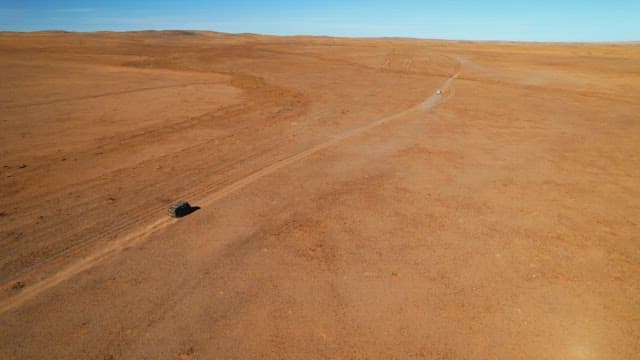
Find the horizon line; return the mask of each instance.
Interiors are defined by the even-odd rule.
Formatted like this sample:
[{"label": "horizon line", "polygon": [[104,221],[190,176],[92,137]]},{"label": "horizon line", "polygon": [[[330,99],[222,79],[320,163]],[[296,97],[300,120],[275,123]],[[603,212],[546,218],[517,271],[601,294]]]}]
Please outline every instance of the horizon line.
[{"label": "horizon line", "polygon": [[167,28],[165,29],[149,29],[127,30],[97,30],[87,31],[56,29],[24,30],[0,30],[0,34],[7,33],[27,34],[38,33],[56,33],[83,34],[114,33],[164,32],[192,32],[213,33],[236,36],[246,35],[276,37],[312,37],[342,39],[354,39],[373,40],[377,39],[382,40],[388,39],[430,41],[437,41],[493,43],[522,43],[545,44],[627,44],[636,45],[640,44],[640,39],[636,40],[579,41],[545,40],[517,40],[483,39],[436,38],[425,38],[406,36],[341,36],[317,34],[284,34],[241,32],[225,32],[213,30]]}]

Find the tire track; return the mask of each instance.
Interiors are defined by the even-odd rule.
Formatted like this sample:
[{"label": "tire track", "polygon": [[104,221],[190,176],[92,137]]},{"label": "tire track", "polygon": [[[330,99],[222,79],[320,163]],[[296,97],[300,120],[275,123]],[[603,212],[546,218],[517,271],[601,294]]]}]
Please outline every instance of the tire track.
[{"label": "tire track", "polygon": [[[12,264],[19,263],[23,259],[19,257],[4,263],[0,263],[0,287],[7,283],[32,273],[61,257],[80,251],[98,240],[113,239],[119,237],[143,224],[150,222],[166,209],[164,205],[150,204],[146,202],[127,209],[132,215],[128,216],[122,220],[118,219],[107,223],[97,224],[98,223],[86,224],[85,230],[93,228],[92,235],[87,235],[87,232],[80,231],[70,234],[66,239],[73,238],[71,242],[64,246],[57,248],[54,252],[39,260],[32,262],[18,271],[11,271]],[[197,199],[210,192],[202,189],[218,189],[225,186],[233,181],[233,177],[228,178],[216,176],[214,181],[200,182],[198,186],[186,187],[193,190],[182,190],[174,189],[177,196],[171,199],[176,200],[182,198],[193,198]],[[39,243],[47,240],[51,233],[61,229],[77,226],[77,214],[40,226],[41,233],[29,237],[30,242]],[[238,164],[258,157],[265,152],[265,146],[260,147],[230,161],[224,161],[209,168],[211,172],[223,174],[235,171]],[[73,206],[86,209],[82,212],[91,212],[102,205],[96,205],[104,195],[101,195],[76,204]],[[250,110],[243,109],[243,113],[255,110],[256,105],[250,105]],[[147,197],[152,199],[157,191],[144,191],[150,192]],[[45,201],[60,198],[56,193]],[[246,170],[237,176],[245,176],[251,172]],[[251,126],[244,126],[239,131],[246,131]],[[265,141],[254,144],[268,145],[269,141]],[[196,117],[199,118],[210,116],[206,114]],[[273,148],[268,146],[266,150],[270,150]],[[190,173],[182,173],[190,177]],[[5,273],[5,268],[10,268]],[[187,150],[182,148],[181,152]],[[18,246],[19,242],[13,245]],[[201,146],[206,144],[197,144]]]},{"label": "tire track", "polygon": [[[102,261],[126,248],[137,245],[154,233],[168,226],[177,222],[177,220],[169,217],[164,217],[108,243],[103,247],[72,263],[56,273],[36,283],[30,285],[17,294],[0,301],[0,314],[19,307],[33,298],[82,272],[91,268]],[[423,102],[413,107],[398,113],[377,119],[366,125],[344,131],[334,136],[330,139],[301,152],[279,160],[217,190],[200,192],[193,192],[192,195],[199,195],[200,199],[197,203],[201,206],[207,206],[279,170],[329,148],[344,140],[412,113],[428,112],[440,102],[442,96],[434,93]],[[446,80],[440,89],[444,92],[450,88],[452,83],[459,75],[461,71],[462,62],[458,61],[458,71]],[[7,288],[11,285],[4,283],[1,288]],[[105,237],[103,232],[99,238]],[[74,249],[70,249],[69,253]]]},{"label": "tire track", "polygon": [[181,88],[200,85],[214,85],[221,84],[221,82],[196,82],[184,84],[170,85],[141,88],[117,91],[107,93],[77,97],[76,98],[60,99],[43,102],[11,105],[7,105],[0,107],[3,110],[24,108],[48,105],[60,103],[99,98],[141,92],[174,88]]}]

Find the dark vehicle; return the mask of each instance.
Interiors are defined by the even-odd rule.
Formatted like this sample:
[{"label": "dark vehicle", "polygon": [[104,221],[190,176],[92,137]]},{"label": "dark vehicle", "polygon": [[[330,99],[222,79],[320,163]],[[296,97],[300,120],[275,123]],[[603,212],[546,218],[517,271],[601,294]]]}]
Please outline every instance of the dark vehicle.
[{"label": "dark vehicle", "polygon": [[169,210],[169,214],[171,217],[178,218],[188,215],[194,211],[194,209],[188,202],[184,201],[180,201],[170,206]]}]

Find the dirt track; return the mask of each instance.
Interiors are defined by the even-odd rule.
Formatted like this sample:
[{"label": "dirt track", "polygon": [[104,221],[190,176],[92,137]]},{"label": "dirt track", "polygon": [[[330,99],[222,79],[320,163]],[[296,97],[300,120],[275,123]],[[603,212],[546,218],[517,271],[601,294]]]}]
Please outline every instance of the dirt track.
[{"label": "dirt track", "polygon": [[[640,210],[640,45],[562,45],[243,36],[182,32],[109,34],[0,34],[0,154],[2,159],[0,225],[0,358],[485,358],[632,359],[640,352],[640,245],[638,241]],[[167,204],[185,198],[202,209],[177,221],[166,217]]]}]

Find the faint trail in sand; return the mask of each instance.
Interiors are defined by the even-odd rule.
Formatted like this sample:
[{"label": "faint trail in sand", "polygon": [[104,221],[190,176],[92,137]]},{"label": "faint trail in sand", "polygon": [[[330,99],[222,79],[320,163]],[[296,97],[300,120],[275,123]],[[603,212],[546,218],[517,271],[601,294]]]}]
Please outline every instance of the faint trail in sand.
[{"label": "faint trail in sand", "polygon": [[142,228],[138,229],[127,235],[121,238],[109,243],[104,247],[90,254],[51,276],[27,287],[19,294],[0,303],[0,314],[18,307],[39,294],[80,273],[92,267],[111,255],[132,246],[145,239],[147,235],[151,234],[159,229],[168,225],[177,220],[170,218],[164,218]]},{"label": "faint trail in sand", "polygon": [[[158,220],[146,226],[108,243],[103,247],[69,265],[60,271],[36,283],[31,284],[19,293],[0,302],[0,314],[17,308],[39,294],[82,272],[91,268],[110,256],[126,248],[136,245],[155,232],[177,221],[176,219],[166,217]],[[441,101],[443,95],[433,94],[423,102],[413,107],[398,113],[378,119],[366,125],[344,131],[334,136],[329,140],[296,154],[278,161],[203,197],[198,201],[198,205],[205,206],[213,203],[233,193],[258,180],[294,163],[326,149],[344,140],[360,134],[370,129],[383,125],[408,114],[429,111]],[[445,81],[440,89],[444,92],[448,90],[453,82],[460,74],[462,62],[459,60],[459,68],[457,72]],[[3,284],[2,288],[8,288],[10,284]]]},{"label": "faint trail in sand", "polygon": [[193,83],[170,85],[151,87],[140,88],[125,90],[111,92],[99,94],[83,96],[80,97],[52,100],[44,102],[20,104],[0,106],[0,109],[6,110],[13,109],[32,107],[48,105],[59,103],[79,101],[80,100],[94,99],[104,97],[114,96],[133,93],[167,89],[188,87],[200,85],[219,85],[219,83],[213,82],[193,82]]}]

